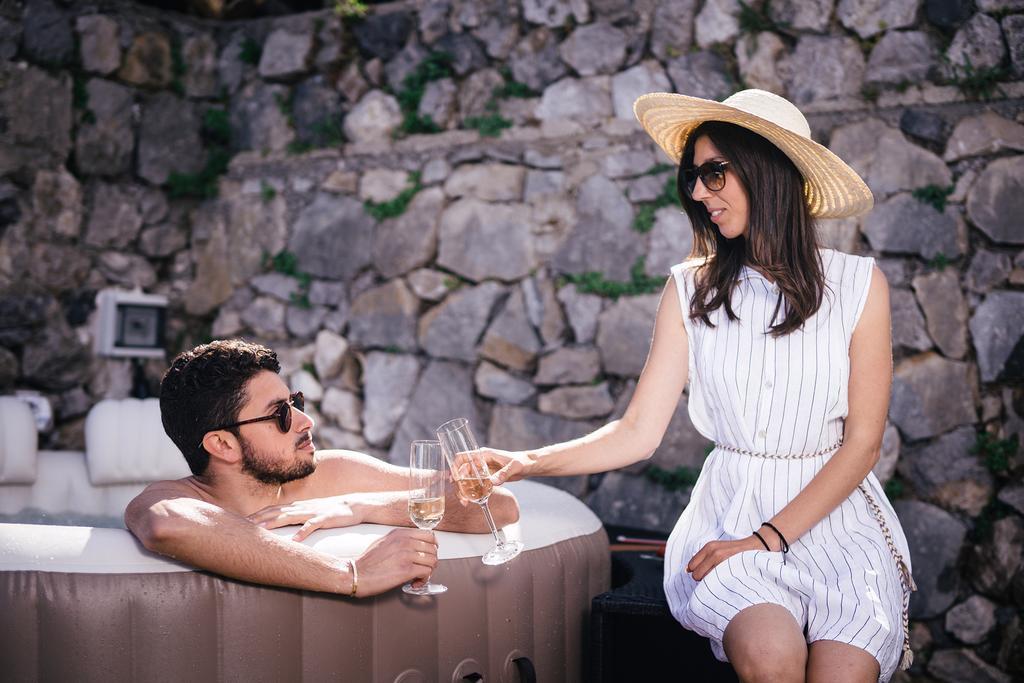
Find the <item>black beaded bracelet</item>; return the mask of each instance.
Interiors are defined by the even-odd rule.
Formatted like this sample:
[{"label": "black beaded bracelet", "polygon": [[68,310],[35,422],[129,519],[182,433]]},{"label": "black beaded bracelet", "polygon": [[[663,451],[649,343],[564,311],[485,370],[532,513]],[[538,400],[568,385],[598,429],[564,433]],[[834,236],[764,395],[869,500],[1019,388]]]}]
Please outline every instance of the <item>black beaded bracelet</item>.
[{"label": "black beaded bracelet", "polygon": [[769,546],[765,540],[757,530],[752,532],[760,541],[764,546],[767,551],[772,552]]}]

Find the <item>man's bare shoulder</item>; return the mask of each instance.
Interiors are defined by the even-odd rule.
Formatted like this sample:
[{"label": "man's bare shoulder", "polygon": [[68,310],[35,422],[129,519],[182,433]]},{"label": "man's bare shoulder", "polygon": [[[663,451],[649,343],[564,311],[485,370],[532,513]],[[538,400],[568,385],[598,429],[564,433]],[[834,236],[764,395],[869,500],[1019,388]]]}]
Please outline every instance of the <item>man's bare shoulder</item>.
[{"label": "man's bare shoulder", "polygon": [[149,506],[162,500],[168,500],[178,498],[192,498],[198,500],[207,500],[194,483],[191,476],[175,480],[163,480],[151,483],[147,486],[129,503],[129,507]]},{"label": "man's bare shoulder", "polygon": [[389,490],[398,490],[407,486],[405,469],[393,465],[368,454],[355,451],[338,449],[317,450],[316,458],[317,464],[315,472],[311,475],[301,488],[306,489],[299,494],[306,497],[336,495],[357,492]]}]

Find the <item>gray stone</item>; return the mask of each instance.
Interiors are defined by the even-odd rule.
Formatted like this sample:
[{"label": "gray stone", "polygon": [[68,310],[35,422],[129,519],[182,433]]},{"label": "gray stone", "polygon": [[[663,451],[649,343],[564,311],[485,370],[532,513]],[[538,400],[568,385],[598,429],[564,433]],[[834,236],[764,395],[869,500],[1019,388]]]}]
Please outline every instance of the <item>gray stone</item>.
[{"label": "gray stone", "polygon": [[925,0],[925,14],[929,21],[945,29],[952,29],[957,27],[965,21],[972,13],[974,4],[971,0]]},{"label": "gray stone", "polygon": [[82,286],[89,276],[91,268],[91,255],[77,246],[70,246],[48,242],[42,242],[33,245],[29,255],[28,272],[31,282],[52,291],[70,290]]},{"label": "gray stone", "polygon": [[596,342],[605,372],[624,377],[638,377],[643,367],[649,350],[651,334],[660,297],[656,295],[642,295],[631,297],[623,297],[606,309],[600,315]]},{"label": "gray stone", "polygon": [[[505,60],[513,48],[519,41],[519,29],[515,16],[492,16],[481,27],[472,31],[473,35],[483,43],[488,56],[497,60]],[[508,7],[513,13],[516,9],[515,4]]]},{"label": "gray stone", "polygon": [[559,289],[557,297],[564,307],[566,315],[574,334],[575,341],[580,344],[591,343],[595,338],[597,330],[598,318],[603,306],[603,299],[597,295],[578,292],[576,285],[570,284]]},{"label": "gray stone", "polygon": [[862,231],[873,249],[893,253],[918,254],[929,260],[941,253],[947,257],[956,257],[963,253],[964,247],[961,229],[953,209],[949,207],[941,214],[930,205],[918,200],[908,193],[899,193],[880,204],[862,220]]},{"label": "gray stone", "polygon": [[138,235],[142,225],[142,218],[138,211],[132,186],[97,183],[93,189],[90,213],[84,240],[89,246],[124,248],[133,242]]},{"label": "gray stone", "polygon": [[444,158],[435,158],[427,162],[424,166],[421,173],[421,182],[428,185],[437,183],[445,180],[451,171],[451,167]]},{"label": "gray stone", "polygon": [[530,371],[541,348],[540,341],[528,318],[523,295],[522,289],[515,289],[507,300],[503,309],[495,318],[484,335],[480,349],[481,356],[513,369],[523,371]]},{"label": "gray stone", "polygon": [[191,174],[199,172],[205,163],[205,152],[200,136],[201,121],[194,107],[188,102],[168,93],[158,93],[145,101],[139,130],[138,175],[154,184],[160,185],[166,182],[172,173]]},{"label": "gray stone", "polygon": [[692,247],[693,233],[688,216],[677,206],[665,206],[655,212],[655,222],[650,234],[647,256],[645,262],[645,271],[648,276],[668,278],[670,267],[687,259]]},{"label": "gray stone", "polygon": [[420,116],[428,118],[442,129],[449,128],[457,109],[457,96],[458,88],[454,80],[449,77],[429,82],[426,86],[417,111]]},{"label": "gray stone", "polygon": [[984,112],[979,115],[962,119],[956,126],[948,142],[944,158],[947,162],[974,156],[994,154],[1008,150],[1024,151],[1024,126],[992,112]]},{"label": "gray stone", "polygon": [[740,5],[738,0],[707,0],[697,16],[694,25],[695,40],[701,48],[707,48],[717,43],[727,43],[732,41],[740,32],[738,17],[740,13]]},{"label": "gray stone", "polygon": [[350,343],[362,348],[371,348],[398,349],[404,351],[413,351],[417,350],[416,333],[416,317],[418,310],[418,299],[410,292],[401,279],[395,279],[383,285],[367,290],[356,297],[351,306],[348,336]]},{"label": "gray stone", "polygon": [[452,56],[451,66],[456,75],[465,76],[473,72],[481,70],[487,66],[488,60],[480,43],[471,35],[464,33],[450,33],[436,42],[436,49]]},{"label": "gray stone", "polygon": [[553,28],[562,28],[571,15],[577,23],[586,22],[589,18],[589,10],[586,0],[523,0],[522,5],[523,18],[530,22],[547,26]]},{"label": "gray stone", "polygon": [[599,74],[611,74],[617,72],[622,65],[626,54],[627,37],[624,32],[608,23],[601,21],[576,28],[560,46],[560,53],[563,59],[567,63],[581,76],[591,76]]},{"label": "gray stone", "polygon": [[316,305],[323,305],[335,307],[346,307],[348,301],[347,288],[345,284],[341,282],[322,280],[314,280],[310,286],[308,297],[311,304]]},{"label": "gray stone", "polygon": [[641,476],[634,476],[618,472],[608,472],[597,489],[587,500],[588,506],[607,524],[649,529],[667,534],[671,532],[680,514],[689,501],[690,490],[671,491]]},{"label": "gray stone", "polygon": [[628,281],[631,275],[630,271],[637,258],[646,253],[643,242],[632,229],[633,215],[632,206],[615,183],[599,174],[586,179],[577,192],[577,206],[578,220],[565,242],[554,257],[553,266],[561,272],[576,273],[595,271],[600,273],[609,280]]},{"label": "gray stone", "polygon": [[549,195],[533,198],[529,217],[536,255],[539,261],[550,262],[554,255],[561,249],[577,222],[575,207],[563,193],[563,197]]},{"label": "gray stone", "polygon": [[420,268],[407,275],[406,279],[413,292],[421,299],[428,301],[438,301],[445,297],[449,290],[448,284],[453,278],[441,272],[427,268]]},{"label": "gray stone", "polygon": [[657,3],[651,23],[651,31],[650,48],[653,55],[663,62],[688,52],[692,42],[693,25],[697,4],[696,0],[669,0]]},{"label": "gray stone", "polygon": [[982,382],[997,381],[1006,368],[1007,363],[1024,334],[1024,292],[999,290],[990,293],[976,309],[968,324],[974,341]]},{"label": "gray stone", "polygon": [[390,462],[404,465],[408,461],[409,445],[413,440],[431,437],[439,425],[456,416],[466,418],[479,438],[484,424],[476,408],[473,396],[473,380],[471,370],[463,364],[447,361],[431,361],[421,375],[410,400],[408,408],[396,432],[389,454]]},{"label": "gray stone", "polygon": [[53,315],[51,310],[50,320],[31,341],[22,349],[21,366],[21,377],[35,387],[48,391],[65,391],[81,385],[86,381],[89,371],[91,354],[89,349],[83,345],[59,314]]},{"label": "gray stone", "polygon": [[27,57],[33,61],[47,65],[58,66],[66,64],[73,56],[74,39],[68,14],[50,0],[34,0],[28,2],[22,17],[22,47]]},{"label": "gray stone", "polygon": [[645,175],[630,181],[627,187],[627,195],[631,202],[635,203],[650,202],[656,200],[663,192],[665,187],[668,182],[674,182],[674,176],[666,173],[661,173],[656,175]]},{"label": "gray stone", "polygon": [[251,279],[249,284],[258,293],[271,296],[281,301],[289,302],[300,293],[300,283],[293,277],[276,272],[259,275]]},{"label": "gray stone", "polygon": [[478,367],[474,379],[476,390],[482,396],[493,399],[500,403],[513,404],[521,404],[536,394],[536,390],[530,382],[515,376],[503,369],[487,361],[482,361]]},{"label": "gray stone", "polygon": [[395,98],[379,90],[373,90],[362,97],[345,118],[344,131],[347,137],[354,142],[363,142],[368,143],[389,141],[392,133],[402,123],[402,116],[400,108]]},{"label": "gray stone", "polygon": [[399,217],[381,222],[373,232],[372,258],[374,266],[382,276],[389,278],[406,273],[429,263],[436,253],[438,238],[438,220],[444,204],[444,195],[440,188],[435,187],[421,191],[414,197],[406,211]]},{"label": "gray stone", "polygon": [[283,151],[294,140],[295,135],[284,112],[281,103],[287,101],[290,95],[287,87],[279,84],[264,84],[261,80],[247,84],[232,100],[231,111],[232,144],[239,148],[266,151]]},{"label": "gray stone", "polygon": [[964,524],[948,513],[928,503],[910,500],[896,500],[894,507],[906,535],[913,564],[913,578],[919,589],[910,596],[910,618],[915,619],[925,619],[940,615],[955,601],[958,589],[959,577],[957,561],[967,530]]},{"label": "gray stone", "polygon": [[0,18],[0,60],[8,61],[13,59],[17,53],[21,39],[23,28],[21,22],[5,18]]},{"label": "gray stone", "polygon": [[408,76],[412,75],[420,63],[426,59],[429,53],[418,41],[412,40],[384,66],[385,79],[393,92],[398,92],[403,89],[405,80]]},{"label": "gray stone", "polygon": [[894,349],[901,347],[918,351],[923,351],[932,347],[932,341],[927,332],[923,315],[912,292],[908,290],[894,287],[890,291],[891,316],[892,324],[892,341]]},{"label": "gray stone", "polygon": [[1009,244],[1024,244],[1024,226],[1017,217],[1024,215],[1024,155],[994,160],[988,164],[970,190],[967,202],[967,215],[973,223],[995,242]]},{"label": "gray stone", "polygon": [[362,423],[360,418],[363,408],[361,399],[354,393],[333,387],[328,387],[320,404],[320,409],[323,414],[344,429],[355,432],[362,431]]},{"label": "gray stone", "polygon": [[908,108],[902,112],[899,124],[902,132],[932,142],[940,144],[945,142],[947,134],[947,124],[941,116],[933,112]]},{"label": "gray stone", "polygon": [[884,484],[888,482],[896,471],[901,451],[901,444],[898,429],[887,421],[883,434],[880,456],[872,470],[876,477]]},{"label": "gray stone", "polygon": [[67,75],[52,77],[47,72],[32,66],[20,68],[9,62],[0,62],[0,116],[6,125],[0,130],[0,176],[22,169],[52,168],[64,163],[71,146],[72,102],[72,79]]},{"label": "gray stone", "polygon": [[610,117],[613,112],[607,77],[588,79],[565,78],[545,88],[539,105],[536,110],[536,117],[542,122],[567,119],[588,123],[598,122]]},{"label": "gray stone", "polygon": [[883,36],[872,50],[867,64],[866,81],[870,83],[881,83],[904,84],[920,83],[928,78],[938,61],[938,49],[928,34],[920,31],[889,31]]},{"label": "gray stone", "polygon": [[702,50],[685,54],[668,62],[667,70],[676,92],[684,93],[691,96],[717,100],[725,99],[736,90],[736,85],[729,73],[725,60],[718,53],[708,50]]},{"label": "gray stone", "polygon": [[217,50],[217,45],[214,37],[205,33],[189,37],[184,43],[182,50],[182,58],[186,66],[186,71],[183,79],[184,83],[185,94],[190,97],[203,98],[214,97],[218,95]]},{"label": "gray stone", "polygon": [[1019,78],[1024,76],[1024,15],[1017,14],[1003,17],[1001,25],[1009,50],[1012,74]]},{"label": "gray stone", "polygon": [[0,291],[0,343],[4,346],[18,346],[26,343],[45,326],[48,314],[56,305],[52,296],[34,287],[27,291],[11,288]]},{"label": "gray stone", "polygon": [[528,317],[532,325],[540,332],[540,336],[545,348],[552,348],[561,345],[564,341],[567,329],[565,317],[558,302],[555,284],[549,276],[546,269],[531,277],[522,281],[521,285]]},{"label": "gray stone", "polygon": [[929,674],[943,683],[963,683],[967,681],[974,683],[1011,683],[1011,677],[987,663],[971,650],[966,649],[940,650],[933,653],[929,661],[927,670]]},{"label": "gray stone", "polygon": [[364,403],[362,420],[364,425],[363,434],[367,441],[377,446],[385,446],[389,442],[394,431],[407,408],[420,371],[420,364],[416,357],[411,355],[376,352],[371,352],[366,355],[363,365],[363,385]]},{"label": "gray stone", "polygon": [[479,281],[490,278],[508,281],[518,280],[528,274],[538,263],[533,251],[529,224],[523,220],[526,210],[525,206],[517,204],[491,204],[474,199],[463,199],[450,204],[440,217],[440,242],[437,265],[473,281]]},{"label": "gray stone", "polygon": [[998,21],[984,13],[979,12],[974,15],[956,33],[945,55],[954,74],[968,75],[963,70],[973,71],[989,69],[999,66],[1006,55],[1006,49],[1002,39],[1002,33]]},{"label": "gray stone", "polygon": [[122,252],[108,251],[100,254],[96,263],[97,269],[109,282],[129,288],[135,288],[148,289],[157,283],[157,276],[154,268],[143,256],[136,254],[127,254]]},{"label": "gray stone", "polygon": [[[889,418],[900,428],[901,432],[911,440],[932,437],[962,425],[974,424],[977,418],[974,398],[977,394],[977,382],[972,366],[966,363],[947,360],[934,353],[928,352],[903,360],[895,369]],[[950,387],[956,387],[957,391],[950,391]]]},{"label": "gray stone", "polygon": [[561,58],[557,36],[546,27],[541,27],[526,35],[513,50],[508,61],[508,65],[515,80],[526,85],[535,91],[542,91],[550,84],[560,79],[568,73],[568,68]]},{"label": "gray stone", "polygon": [[779,61],[786,52],[786,46],[777,34],[769,32],[760,32],[755,34],[749,33],[742,36],[736,41],[735,50],[740,77],[746,86],[768,91],[785,96],[785,86],[782,76],[779,72]]},{"label": "gray stone", "polygon": [[143,229],[139,236],[139,249],[146,257],[163,258],[183,249],[188,246],[188,234],[184,227],[175,223],[167,222]]},{"label": "gray stone", "polygon": [[319,148],[338,147],[342,141],[342,129],[341,96],[329,83],[324,76],[318,75],[303,81],[295,87],[292,100],[291,117],[298,141]]},{"label": "gray stone", "polygon": [[371,262],[371,248],[373,236],[373,221],[365,212],[363,205],[353,198],[322,193],[317,195],[313,202],[301,212],[295,222],[288,248],[296,256],[299,269],[314,276],[332,279],[350,280]]},{"label": "gray stone", "polygon": [[472,361],[476,360],[478,354],[477,345],[487,325],[491,312],[497,301],[505,293],[505,288],[493,282],[486,282],[475,287],[461,289],[451,294],[439,305],[422,316],[419,323],[420,346],[432,357]]},{"label": "gray stone", "polygon": [[[316,32],[316,40],[317,50],[313,62],[316,67],[321,70],[331,70],[346,58],[346,51],[349,47],[349,41],[346,35],[347,29],[343,18],[338,16],[320,18],[320,27]],[[317,21],[315,18],[314,23],[314,29]]]},{"label": "gray stone", "polygon": [[891,29],[907,27],[914,24],[921,0],[840,0],[837,7],[837,17],[844,26],[854,31],[863,39]]},{"label": "gray stone", "polygon": [[997,497],[999,501],[1014,508],[1019,513],[1024,515],[1024,484],[1004,486],[999,492]]},{"label": "gray stone", "polygon": [[18,357],[12,352],[5,348],[0,347],[0,388],[7,389],[13,386],[19,376],[20,370]]},{"label": "gray stone", "polygon": [[[458,98],[459,118],[463,121],[470,118],[483,116],[491,114],[489,109],[494,103],[494,90],[504,84],[504,79],[496,69],[485,69],[471,74],[462,84]],[[475,159],[480,157],[479,150],[470,150],[471,158]]]},{"label": "gray stone", "polygon": [[529,148],[524,153],[524,162],[528,165],[536,168],[553,169],[561,169],[563,166],[561,157],[558,153],[548,154],[533,148]]},{"label": "gray stone", "polygon": [[444,192],[450,197],[472,197],[485,201],[518,201],[522,199],[525,174],[525,167],[496,163],[466,164],[457,167],[444,184]]},{"label": "gray stone", "polygon": [[529,203],[539,197],[560,195],[563,191],[565,183],[565,174],[561,171],[547,171],[529,170],[526,175],[523,190],[523,200]]},{"label": "gray stone", "polygon": [[395,11],[384,13],[372,13],[352,25],[351,30],[357,44],[362,52],[369,58],[375,57],[385,62],[389,60],[400,51],[407,41],[408,36],[415,29],[412,17],[405,11]]},{"label": "gray stone", "polygon": [[80,173],[113,176],[130,171],[135,142],[132,122],[133,96],[131,89],[111,82],[99,79],[90,79],[86,85],[88,100],[88,110],[94,115],[91,123],[84,122],[80,125],[75,143],[75,153],[77,169]]},{"label": "gray stone", "polygon": [[798,105],[823,100],[859,97],[865,71],[864,57],[857,42],[849,37],[832,37],[805,35],[800,37],[792,54],[783,60],[781,66],[789,75],[786,81],[791,99]]},{"label": "gray stone", "polygon": [[79,238],[83,211],[81,187],[76,179],[62,166],[55,171],[39,171],[36,175],[32,188],[32,207],[37,237],[52,236],[75,239]]},{"label": "gray stone", "polygon": [[537,372],[533,380],[535,384],[545,385],[568,384],[585,384],[597,378],[600,372],[600,357],[596,348],[588,346],[564,347],[540,358]]},{"label": "gray stone", "polygon": [[994,489],[993,477],[975,454],[970,454],[977,437],[973,426],[965,426],[948,433],[925,445],[906,448],[897,468],[904,480],[910,482],[915,492],[922,498],[939,505],[953,512],[964,512],[973,517],[978,515],[991,499]]},{"label": "gray stone", "polygon": [[[214,266],[230,272],[233,283],[237,286],[245,283],[248,279],[264,270],[266,255],[278,253],[285,248],[285,239],[289,229],[285,218],[286,206],[284,198],[278,195],[269,201],[253,202],[250,197],[242,195],[234,197],[226,202],[226,214],[228,245],[227,256]],[[197,242],[198,232],[193,221],[193,243]],[[216,229],[220,226],[210,226]]]},{"label": "gray stone", "polygon": [[654,154],[648,149],[628,149],[614,151],[602,159],[602,171],[606,177],[615,179],[639,175],[645,172],[655,164]]},{"label": "gray stone", "polygon": [[835,0],[774,0],[767,7],[770,18],[777,23],[782,24],[799,31],[804,30],[820,33],[826,32],[828,28],[832,14]]},{"label": "gray stone", "polygon": [[968,311],[967,304],[960,287],[959,274],[951,268],[919,275],[914,278],[912,284],[925,316],[929,333],[942,353],[949,358],[962,359],[967,352],[967,327]]},{"label": "gray stone", "polygon": [[835,219],[817,219],[816,224],[820,245],[825,248],[829,248],[848,253],[858,253],[860,244],[859,219],[854,217]]},{"label": "gray stone", "polygon": [[629,121],[635,121],[633,110],[633,105],[636,99],[641,95],[653,92],[663,92],[670,91],[672,86],[660,64],[654,60],[647,60],[612,76],[611,84],[613,108],[616,118]]},{"label": "gray stone", "polygon": [[167,36],[160,32],[149,31],[136,34],[125,56],[118,74],[120,79],[133,85],[149,88],[166,88],[171,84],[173,76],[173,65],[171,45]]},{"label": "gray stone", "polygon": [[450,0],[435,0],[421,5],[418,14],[420,35],[424,43],[429,45],[448,32],[448,22],[451,5]]},{"label": "gray stone", "polygon": [[[301,369],[291,374],[287,382],[294,391],[301,391],[304,395],[306,401],[318,402],[323,398],[324,390],[322,385],[313,374],[304,369]],[[315,422],[323,422],[321,420],[316,419],[317,415],[313,406],[306,406],[310,412],[308,414],[313,417]]]},{"label": "gray stone", "polygon": [[975,253],[964,279],[964,285],[973,292],[984,294],[1005,282],[1013,267],[1010,262],[1010,257],[1005,254],[980,249]]},{"label": "gray stone", "polygon": [[554,389],[540,395],[538,399],[538,407],[541,413],[552,414],[571,419],[582,419],[602,417],[611,413],[614,407],[614,403],[609,392],[607,382],[603,382],[596,385],[574,386],[567,386]]},{"label": "gray stone", "polygon": [[286,308],[285,326],[291,337],[303,339],[310,338],[323,328],[324,321],[329,312],[326,307],[292,303]]},{"label": "gray stone", "polygon": [[238,89],[243,79],[247,66],[241,59],[247,37],[241,32],[234,32],[227,44],[221,52],[217,64],[217,72],[220,85],[230,94],[234,94]]},{"label": "gray stone", "polygon": [[382,168],[366,170],[359,181],[359,198],[377,203],[387,202],[393,200],[405,190],[409,182],[409,177],[407,171]]},{"label": "gray stone", "polygon": [[982,596],[975,595],[952,608],[946,613],[945,622],[946,630],[951,633],[962,642],[969,644],[979,644],[985,640],[996,624],[995,613],[996,605]]},{"label": "gray stone", "polygon": [[348,342],[342,336],[327,330],[321,330],[316,336],[313,364],[317,375],[321,380],[327,380],[338,374],[342,368],[342,363],[348,350]]},{"label": "gray stone", "polygon": [[79,51],[82,66],[85,70],[105,75],[116,71],[120,65],[121,59],[121,49],[118,23],[109,17],[101,15],[84,15],[76,18],[76,28],[79,35]]},{"label": "gray stone", "polygon": [[1024,524],[1019,517],[1011,515],[992,522],[992,536],[984,543],[974,548],[972,560],[969,564],[971,579],[976,589],[993,597],[1005,598],[1011,589],[1015,579],[1024,564]]},{"label": "gray stone", "polygon": [[[584,436],[597,427],[596,422],[569,420],[551,415],[545,415],[528,408],[498,404],[492,412],[488,432],[487,445],[494,448],[518,451],[539,448],[548,444],[564,442]],[[573,476],[569,477],[545,477],[539,481],[567,491],[577,496],[583,495],[586,489],[587,476]]]}]

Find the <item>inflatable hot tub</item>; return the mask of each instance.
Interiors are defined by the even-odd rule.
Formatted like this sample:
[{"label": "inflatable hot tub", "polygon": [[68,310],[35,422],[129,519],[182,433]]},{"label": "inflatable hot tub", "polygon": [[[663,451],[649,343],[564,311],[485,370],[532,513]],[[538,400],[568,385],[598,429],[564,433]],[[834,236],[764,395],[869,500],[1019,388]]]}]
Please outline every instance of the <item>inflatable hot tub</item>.
[{"label": "inflatable hot tub", "polygon": [[[433,578],[450,589],[438,597],[411,597],[396,590],[377,597],[356,600],[332,595],[254,585],[190,569],[147,552],[124,529],[0,523],[0,679],[11,682],[32,681],[271,681],[420,682],[445,681],[583,681],[591,598],[610,588],[608,539],[598,518],[577,499],[559,490],[530,481],[509,485],[519,499],[522,519],[504,532],[525,542],[525,552],[505,566],[486,567],[479,558],[494,543],[490,535],[438,533],[440,561]],[[355,556],[389,527],[362,525],[346,529],[315,532],[306,543],[337,556]]]}]

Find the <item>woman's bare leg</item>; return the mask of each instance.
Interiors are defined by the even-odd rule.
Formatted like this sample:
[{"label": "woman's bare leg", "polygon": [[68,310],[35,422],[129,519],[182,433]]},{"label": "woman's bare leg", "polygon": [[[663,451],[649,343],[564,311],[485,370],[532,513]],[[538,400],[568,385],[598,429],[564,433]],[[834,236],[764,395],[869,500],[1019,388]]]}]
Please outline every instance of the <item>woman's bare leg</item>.
[{"label": "woman's bare leg", "polygon": [[741,611],[731,620],[723,636],[723,645],[730,662],[743,683],[804,683],[808,653],[807,645],[801,629],[789,611],[778,605],[765,603],[752,606]]},{"label": "woman's bare leg", "polygon": [[880,671],[880,667],[875,657],[859,647],[831,640],[819,640],[810,644],[807,667],[807,683],[877,683]]}]

